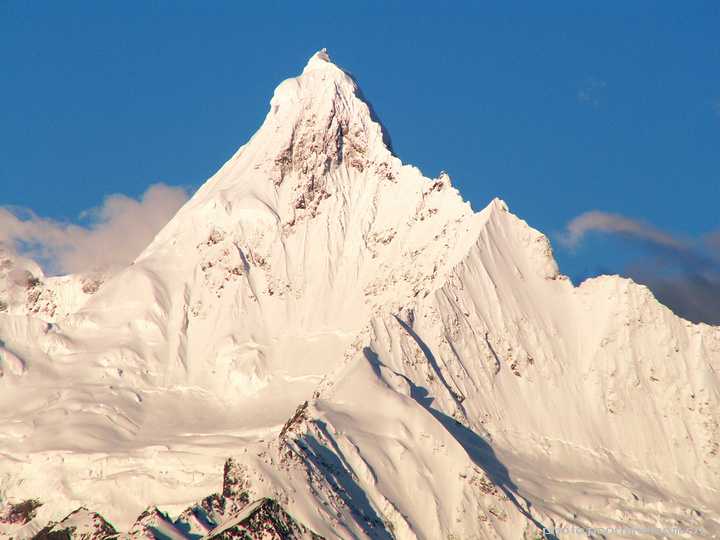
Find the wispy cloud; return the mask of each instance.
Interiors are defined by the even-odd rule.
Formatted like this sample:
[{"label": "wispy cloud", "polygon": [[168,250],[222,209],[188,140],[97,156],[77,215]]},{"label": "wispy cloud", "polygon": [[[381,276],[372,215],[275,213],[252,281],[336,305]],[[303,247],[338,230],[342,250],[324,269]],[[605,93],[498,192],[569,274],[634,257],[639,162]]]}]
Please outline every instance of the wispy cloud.
[{"label": "wispy cloud", "polygon": [[662,246],[683,251],[689,249],[688,243],[673,236],[663,232],[647,223],[617,214],[612,214],[600,211],[589,211],[575,218],[567,226],[568,233],[563,239],[564,243],[571,246],[578,244],[585,234],[589,232],[599,232],[620,234]]},{"label": "wispy cloud", "polygon": [[603,80],[596,79],[588,75],[586,75],[583,82],[583,87],[578,92],[577,96],[579,101],[590,103],[595,106],[599,106],[599,101],[594,96],[596,88],[605,87],[607,83]]},{"label": "wispy cloud", "polygon": [[589,233],[607,234],[642,247],[643,257],[624,268],[623,274],[649,287],[658,299],[679,315],[691,321],[720,325],[720,230],[705,235],[700,238],[682,238],[667,233],[643,221],[598,211],[591,211],[578,216],[567,225],[567,232],[559,240],[568,247],[577,247]]},{"label": "wispy cloud", "polygon": [[133,261],[141,251],[187,200],[189,195],[183,188],[157,184],[148,188],[139,201],[120,194],[108,196],[101,207],[88,210],[79,216],[91,222],[87,227],[39,217],[27,209],[20,208],[0,207],[0,242],[15,246],[19,251],[41,263],[48,274],[80,273],[101,269],[122,267]]}]

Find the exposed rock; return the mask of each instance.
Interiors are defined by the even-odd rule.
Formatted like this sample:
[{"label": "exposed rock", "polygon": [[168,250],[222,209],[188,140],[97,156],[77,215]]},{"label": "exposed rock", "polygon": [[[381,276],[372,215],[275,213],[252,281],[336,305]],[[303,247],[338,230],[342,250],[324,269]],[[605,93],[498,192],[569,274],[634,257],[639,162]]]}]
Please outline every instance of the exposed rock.
[{"label": "exposed rock", "polygon": [[169,515],[163,512],[153,505],[147,509],[140,515],[127,535],[122,538],[131,539],[162,539],[172,537],[173,533],[178,536],[182,537],[180,531],[178,531]]},{"label": "exposed rock", "polygon": [[174,525],[181,533],[191,538],[207,535],[220,524],[226,521],[241,511],[246,506],[247,502],[230,499],[220,494],[216,493],[203,499],[200,503],[193,505],[187,509],[175,520]]},{"label": "exposed rock", "polygon": [[282,507],[278,502],[272,499],[260,499],[247,506],[237,517],[223,525],[216,531],[207,536],[204,540],[253,540],[257,539],[270,540],[276,540],[309,539],[318,540],[322,538],[296,522]]},{"label": "exposed rock", "polygon": [[249,503],[249,497],[250,481],[247,477],[246,472],[246,466],[236,462],[233,458],[229,458],[226,462],[224,467],[223,484],[223,497],[238,501],[244,504]]},{"label": "exposed rock", "polygon": [[37,509],[43,504],[37,499],[29,499],[16,504],[8,504],[0,516],[0,522],[5,523],[23,525],[34,519],[37,513]]},{"label": "exposed rock", "polygon": [[50,523],[33,537],[33,540],[105,540],[117,537],[117,532],[113,526],[109,523],[100,515],[90,511],[86,508],[82,507],[70,514],[58,523]]}]

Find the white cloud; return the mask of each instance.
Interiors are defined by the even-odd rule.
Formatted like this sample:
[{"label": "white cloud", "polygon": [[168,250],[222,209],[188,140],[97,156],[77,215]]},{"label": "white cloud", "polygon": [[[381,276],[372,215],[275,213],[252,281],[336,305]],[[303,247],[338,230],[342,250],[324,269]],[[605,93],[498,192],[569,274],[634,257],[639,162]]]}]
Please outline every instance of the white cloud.
[{"label": "white cloud", "polygon": [[[16,246],[19,251],[41,262],[48,274],[81,273],[99,269],[123,267],[131,263],[178,210],[188,199],[187,192],[183,188],[157,184],[148,188],[139,201],[120,194],[108,196],[101,207],[90,209],[82,214],[81,218],[89,218],[91,223],[88,227],[42,218],[27,210],[0,208],[0,242]],[[28,219],[21,219],[18,214],[28,215]]]}]

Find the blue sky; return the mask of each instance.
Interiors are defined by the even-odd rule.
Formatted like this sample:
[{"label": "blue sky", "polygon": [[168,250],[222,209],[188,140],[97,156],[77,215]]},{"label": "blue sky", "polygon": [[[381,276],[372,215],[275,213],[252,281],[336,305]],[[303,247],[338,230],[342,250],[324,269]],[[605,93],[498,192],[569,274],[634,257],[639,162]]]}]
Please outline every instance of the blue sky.
[{"label": "blue sky", "polygon": [[[312,54],[325,46],[334,62],[353,73],[391,135],[397,156],[433,177],[444,170],[477,211],[496,196],[506,201],[512,211],[551,238],[561,270],[576,282],[599,273],[619,273],[651,285],[657,296],[688,317],[720,323],[720,234],[720,217],[720,5],[716,2],[400,2],[395,4],[307,2],[21,2],[0,1],[0,203],[21,219],[60,228],[73,224],[95,229],[123,208],[119,201],[140,201],[151,185],[181,186],[191,192],[216,171],[262,124],[274,88],[285,78],[298,75]],[[176,203],[178,191],[166,190]],[[118,203],[110,212],[106,201]]]}]

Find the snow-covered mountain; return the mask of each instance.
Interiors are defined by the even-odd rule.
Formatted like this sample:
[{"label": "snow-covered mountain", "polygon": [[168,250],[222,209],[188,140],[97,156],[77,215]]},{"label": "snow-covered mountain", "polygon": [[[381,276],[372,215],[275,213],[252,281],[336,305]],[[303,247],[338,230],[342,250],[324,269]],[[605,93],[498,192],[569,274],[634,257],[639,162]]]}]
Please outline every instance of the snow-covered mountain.
[{"label": "snow-covered mountain", "polygon": [[[23,301],[7,300],[0,318],[0,501],[5,509],[0,532],[19,539],[54,530],[89,530],[107,538],[113,526],[135,538],[231,538],[260,525],[300,537],[351,538],[543,538],[543,527],[703,528],[702,537],[720,536],[719,328],[687,323],[657,302],[646,288],[616,276],[588,280],[576,289],[557,269],[549,242],[496,199],[476,214],[443,175],[431,180],[393,155],[387,134],[352,78],[320,51],[299,76],[278,86],[263,126],[175,216],[130,267],[85,293],[78,277],[71,280],[84,294],[56,293],[56,315],[25,309]],[[16,268],[6,290],[29,289]],[[9,519],[20,505],[36,500],[26,519]],[[604,533],[605,538],[637,537],[628,532]],[[34,277],[40,269],[21,268]]]}]

